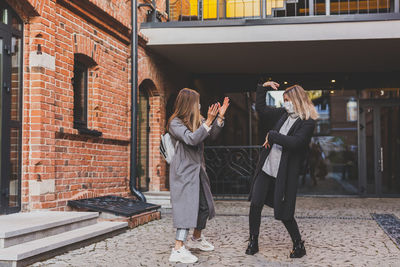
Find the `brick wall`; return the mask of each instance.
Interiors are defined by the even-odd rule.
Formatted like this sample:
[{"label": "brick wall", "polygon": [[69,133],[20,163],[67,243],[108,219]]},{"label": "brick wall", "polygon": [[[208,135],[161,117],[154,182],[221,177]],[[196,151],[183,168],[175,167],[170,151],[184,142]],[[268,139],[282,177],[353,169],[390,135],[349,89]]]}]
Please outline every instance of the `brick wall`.
[{"label": "brick wall", "polygon": [[[22,165],[22,210],[46,209],[65,210],[67,201],[85,193],[97,195],[115,194],[123,196],[129,194],[130,94],[130,48],[129,37],[130,1],[72,0],[45,0],[39,1],[18,0],[9,2],[25,21],[24,32],[23,142]],[[139,86],[149,95],[150,109],[150,154],[149,163],[150,191],[166,190],[166,165],[158,151],[160,135],[164,130],[165,120],[165,101],[171,92],[187,85],[189,79],[187,74],[147,50],[145,36],[141,36],[139,52]],[[80,134],[73,127],[73,103],[74,94],[72,84],[75,53],[83,54],[93,59],[97,64],[89,69],[88,82],[88,128],[100,131],[104,134],[99,138]],[[138,22],[145,21],[146,8],[140,8]],[[94,13],[93,9],[84,14],[86,8],[91,7],[94,3],[98,8],[98,13]],[[119,28],[109,27],[108,22],[119,25]]]}]

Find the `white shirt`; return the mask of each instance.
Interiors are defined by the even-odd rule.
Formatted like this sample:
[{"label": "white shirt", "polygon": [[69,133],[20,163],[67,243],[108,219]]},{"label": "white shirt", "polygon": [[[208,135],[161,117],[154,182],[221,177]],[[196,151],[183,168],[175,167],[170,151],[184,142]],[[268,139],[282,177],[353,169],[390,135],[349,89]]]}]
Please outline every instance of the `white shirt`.
[{"label": "white shirt", "polygon": [[[274,143],[269,154],[263,166],[262,171],[263,171],[267,174],[275,178],[276,178],[278,173],[282,152],[282,146],[275,144]],[[279,131],[280,134],[287,135],[290,129],[297,120],[300,117],[296,115],[289,115],[287,119],[282,126]]]}]

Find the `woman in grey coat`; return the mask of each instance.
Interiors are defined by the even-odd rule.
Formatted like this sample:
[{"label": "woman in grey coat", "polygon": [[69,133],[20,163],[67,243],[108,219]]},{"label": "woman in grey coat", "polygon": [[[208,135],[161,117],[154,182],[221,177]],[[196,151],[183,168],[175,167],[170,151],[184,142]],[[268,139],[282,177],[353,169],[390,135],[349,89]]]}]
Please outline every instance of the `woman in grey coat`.
[{"label": "woman in grey coat", "polygon": [[215,247],[205,239],[201,232],[205,228],[207,219],[212,219],[215,215],[214,205],[211,192],[209,179],[207,175],[203,153],[204,149],[204,142],[207,137],[215,138],[221,130],[224,124],[224,115],[229,105],[229,98],[226,97],[222,106],[218,103],[212,105],[208,110],[207,120],[204,120],[200,114],[200,96],[195,90],[184,88],[179,93],[176,100],[174,108],[174,112],[167,125],[167,130],[172,137],[175,148],[175,154],[170,164],[170,188],[174,228],[177,228],[175,246],[172,250],[169,260],[172,262],[193,263],[199,260],[187,250],[184,245],[190,228],[194,228],[193,237],[190,238],[187,246],[191,248],[197,248],[204,251],[211,251]]}]

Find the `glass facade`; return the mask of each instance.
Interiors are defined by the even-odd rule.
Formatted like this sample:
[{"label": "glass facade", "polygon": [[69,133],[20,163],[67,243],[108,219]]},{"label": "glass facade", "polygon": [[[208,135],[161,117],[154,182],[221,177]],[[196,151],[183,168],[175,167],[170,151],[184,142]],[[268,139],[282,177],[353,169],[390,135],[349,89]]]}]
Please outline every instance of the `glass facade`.
[{"label": "glass facade", "polygon": [[[400,88],[392,88],[351,89],[336,85],[333,79],[325,87],[321,86],[321,90],[311,90],[307,91],[319,115],[314,132],[299,180],[298,195],[356,195],[377,196],[400,195],[400,165],[395,163],[400,162]],[[225,93],[231,100],[230,110],[226,115],[226,125],[218,138],[213,141],[207,141],[206,148],[206,161],[212,184],[216,186],[213,192],[219,195],[244,195],[248,193],[248,189],[243,180],[251,180],[252,172],[258,159],[257,152],[264,141],[266,132],[273,126],[256,112],[255,107],[256,96],[254,91],[243,92]],[[283,103],[283,91],[268,91],[265,101],[267,105],[281,107]],[[202,103],[212,103],[223,98],[213,91],[212,95],[202,94]],[[223,164],[224,174],[218,171]]]},{"label": "glass facade", "polygon": [[[358,171],[357,160],[358,150],[357,127],[357,90],[314,90],[308,92],[309,96],[312,100],[319,114],[314,134],[309,149],[303,172],[299,178],[299,194],[314,195],[345,195],[358,194]],[[269,92],[266,100],[270,102],[273,97],[275,106],[280,107],[283,102],[283,91]]]}]

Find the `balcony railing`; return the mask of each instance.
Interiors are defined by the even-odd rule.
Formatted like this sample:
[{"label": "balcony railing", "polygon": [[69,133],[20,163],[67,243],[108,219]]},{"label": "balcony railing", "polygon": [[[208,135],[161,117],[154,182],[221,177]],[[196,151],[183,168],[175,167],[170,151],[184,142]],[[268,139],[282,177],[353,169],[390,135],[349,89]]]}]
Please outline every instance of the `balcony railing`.
[{"label": "balcony railing", "polygon": [[169,0],[169,21],[195,21],[214,20],[237,19],[260,19],[278,17],[296,17],[342,15],[363,14],[399,13],[399,4],[400,0]]}]

